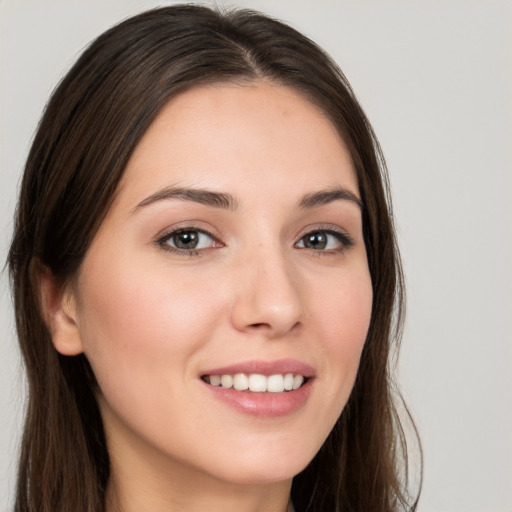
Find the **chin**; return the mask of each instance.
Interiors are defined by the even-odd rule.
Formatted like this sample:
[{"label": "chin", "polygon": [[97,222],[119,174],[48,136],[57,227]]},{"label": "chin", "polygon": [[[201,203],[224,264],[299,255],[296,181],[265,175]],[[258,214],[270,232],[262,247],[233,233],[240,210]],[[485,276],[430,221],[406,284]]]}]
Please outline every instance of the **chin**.
[{"label": "chin", "polygon": [[221,468],[217,468],[216,475],[222,479],[240,485],[252,485],[269,484],[290,481],[308,465],[316,454],[316,451],[311,450],[306,453],[296,449],[289,449],[286,453],[278,452],[262,454],[261,451],[258,457],[254,457],[252,453],[247,453],[246,456],[227,459],[227,457]]}]

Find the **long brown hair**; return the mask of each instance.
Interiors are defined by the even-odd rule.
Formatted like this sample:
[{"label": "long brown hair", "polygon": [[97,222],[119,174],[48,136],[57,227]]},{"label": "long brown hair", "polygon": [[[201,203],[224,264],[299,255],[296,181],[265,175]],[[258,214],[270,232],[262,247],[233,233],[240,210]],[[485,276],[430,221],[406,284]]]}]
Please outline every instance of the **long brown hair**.
[{"label": "long brown hair", "polygon": [[115,191],[134,148],[163,106],[176,94],[195,85],[228,81],[241,82],[260,79],[292,87],[321,108],[337,128],[349,148],[356,169],[363,207],[363,227],[374,296],[371,322],[355,386],[343,413],[316,457],[293,481],[292,498],[298,512],[386,512],[415,509],[417,500],[407,492],[407,447],[397,411],[389,355],[399,341],[403,309],[403,281],[394,232],[385,163],[377,140],[343,73],[319,47],[289,26],[252,11],[238,10],[222,12],[201,6],[175,5],[142,13],[110,29],[91,44],[55,90],[45,110],[28,157],[21,189],[9,262],[19,340],[28,376],[29,399],[21,450],[15,510],[19,512],[97,512],[105,510],[105,492],[109,475],[109,460],[101,418],[95,396],[95,378],[85,356],[65,357],[56,352],[41,313],[38,284],[42,267],[47,268],[60,283],[67,283],[77,272],[87,250],[114,197]]}]

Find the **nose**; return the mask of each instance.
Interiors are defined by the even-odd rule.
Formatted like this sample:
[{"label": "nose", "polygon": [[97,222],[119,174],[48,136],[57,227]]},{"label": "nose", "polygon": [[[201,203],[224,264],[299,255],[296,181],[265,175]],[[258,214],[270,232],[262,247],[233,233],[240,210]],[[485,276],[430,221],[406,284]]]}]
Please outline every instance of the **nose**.
[{"label": "nose", "polygon": [[287,262],[283,254],[278,250],[267,250],[261,248],[250,257],[241,262],[237,276],[236,295],[232,310],[232,323],[237,330],[249,333],[256,333],[261,334],[268,338],[276,338],[283,337],[288,333],[299,328],[304,318],[304,308],[299,277],[291,262]]}]

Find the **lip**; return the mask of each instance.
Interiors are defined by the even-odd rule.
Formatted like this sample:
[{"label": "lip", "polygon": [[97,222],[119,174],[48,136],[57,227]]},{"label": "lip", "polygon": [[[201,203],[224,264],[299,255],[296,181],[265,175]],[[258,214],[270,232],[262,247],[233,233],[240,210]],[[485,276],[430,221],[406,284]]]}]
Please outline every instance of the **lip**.
[{"label": "lip", "polygon": [[314,384],[315,371],[312,366],[293,359],[283,359],[274,361],[248,361],[217,368],[202,372],[201,376],[210,375],[220,375],[242,373],[250,374],[258,373],[266,376],[289,373],[300,374],[307,378],[306,382],[298,389],[280,393],[264,392],[260,393],[244,391],[238,391],[232,388],[224,388],[211,385],[200,379],[202,383],[213,396],[231,408],[241,413],[262,418],[274,418],[289,415],[299,410],[306,404]]},{"label": "lip", "polygon": [[284,374],[288,373],[299,374],[310,379],[315,376],[315,371],[313,367],[300,361],[293,359],[280,359],[274,361],[258,360],[254,360],[237,363],[222,367],[214,368],[201,372],[201,376],[212,375],[233,375],[238,373],[253,374],[259,374],[267,376],[278,374]]}]

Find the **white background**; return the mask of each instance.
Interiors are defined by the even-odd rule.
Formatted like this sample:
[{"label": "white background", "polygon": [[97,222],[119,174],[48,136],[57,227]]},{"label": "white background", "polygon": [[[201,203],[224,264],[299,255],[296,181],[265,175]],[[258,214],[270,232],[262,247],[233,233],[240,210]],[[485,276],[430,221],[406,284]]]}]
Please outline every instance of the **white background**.
[{"label": "white background", "polygon": [[[503,0],[339,1],[243,0],[237,4],[252,7],[284,19],[320,43],[334,56],[350,80],[381,141],[390,170],[400,240],[408,286],[408,316],[400,363],[402,387],[421,433],[425,457],[425,477],[420,512],[512,512],[512,41],[512,2]],[[0,0],[0,262],[4,263],[11,234],[17,184],[36,124],[50,91],[87,42],[124,17],[159,4],[146,0]],[[16,451],[24,394],[5,271],[0,280],[0,509],[8,511],[14,484]]]}]

